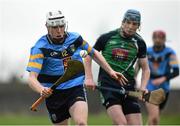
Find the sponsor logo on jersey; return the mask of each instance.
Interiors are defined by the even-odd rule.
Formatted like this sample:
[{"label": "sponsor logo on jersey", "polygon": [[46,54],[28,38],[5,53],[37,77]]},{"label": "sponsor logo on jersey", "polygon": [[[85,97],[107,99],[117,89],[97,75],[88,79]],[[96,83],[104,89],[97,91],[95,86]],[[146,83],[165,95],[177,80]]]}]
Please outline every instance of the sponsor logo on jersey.
[{"label": "sponsor logo on jersey", "polygon": [[52,52],[51,51],[50,56],[54,57],[52,56],[57,56],[59,54],[56,52]]},{"label": "sponsor logo on jersey", "polygon": [[120,61],[124,61],[128,59],[128,57],[129,51],[125,49],[117,48],[116,48],[112,50],[112,57],[116,60]]}]

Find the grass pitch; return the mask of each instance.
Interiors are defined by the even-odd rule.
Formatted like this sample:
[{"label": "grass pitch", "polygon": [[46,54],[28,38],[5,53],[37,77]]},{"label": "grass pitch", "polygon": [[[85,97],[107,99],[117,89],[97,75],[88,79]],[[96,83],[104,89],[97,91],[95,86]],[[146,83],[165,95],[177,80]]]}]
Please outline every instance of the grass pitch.
[{"label": "grass pitch", "polygon": [[[22,115],[0,115],[0,125],[51,125],[51,123],[48,117],[49,116],[38,116]],[[89,115],[88,124],[91,125],[110,125],[112,124],[110,118],[104,113],[99,113],[101,114],[93,115],[94,114]],[[175,115],[162,115],[161,118],[160,124],[166,125],[164,124],[171,125],[179,125],[180,123],[180,118],[179,120],[180,115],[179,114]],[[147,116],[143,116],[143,123],[145,124],[147,118],[145,117]],[[73,124],[73,122],[70,123]]]}]

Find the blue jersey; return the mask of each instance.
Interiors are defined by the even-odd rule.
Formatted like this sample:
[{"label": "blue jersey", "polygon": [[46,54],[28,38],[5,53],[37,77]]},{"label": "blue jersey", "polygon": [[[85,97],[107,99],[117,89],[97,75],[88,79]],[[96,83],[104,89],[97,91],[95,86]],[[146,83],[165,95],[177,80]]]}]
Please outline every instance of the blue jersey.
[{"label": "blue jersey", "polygon": [[162,51],[159,52],[155,52],[153,48],[154,47],[149,47],[147,51],[149,66],[151,72],[150,76],[150,80],[148,82],[147,89],[151,91],[154,90],[159,89],[157,88],[162,88],[167,92],[168,92],[170,88],[169,81],[170,80],[168,80],[164,82],[158,86],[152,84],[152,80],[156,78],[163,77],[161,76],[165,76],[169,73],[170,73],[171,68],[178,68],[178,63],[174,57],[176,56],[175,52],[170,48],[169,47],[165,47]]},{"label": "blue jersey", "polygon": [[[67,64],[68,60],[73,59],[78,60],[82,62],[82,58],[79,53],[82,50],[87,50],[88,54],[91,56],[95,55],[94,54],[94,49],[85,41],[83,39],[79,34],[71,32],[68,32],[63,44],[53,44],[47,35],[42,36],[31,49],[31,52],[29,62],[27,67],[27,71],[32,72],[34,72],[38,73],[38,80],[43,86],[48,87],[52,86],[52,85],[59,77],[63,75],[67,66]],[[77,75],[72,79],[65,82],[58,86],[56,89],[65,89],[84,84],[84,73]]]}]

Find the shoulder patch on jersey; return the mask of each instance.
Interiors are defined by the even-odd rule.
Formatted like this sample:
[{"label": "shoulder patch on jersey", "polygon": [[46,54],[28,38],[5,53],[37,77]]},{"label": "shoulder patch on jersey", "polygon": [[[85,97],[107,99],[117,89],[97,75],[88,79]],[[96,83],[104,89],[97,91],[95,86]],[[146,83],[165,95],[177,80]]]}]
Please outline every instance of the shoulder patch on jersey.
[{"label": "shoulder patch on jersey", "polygon": [[45,34],[44,36],[43,36],[35,43],[34,47],[41,48],[47,45],[48,44],[49,44],[47,39]]},{"label": "shoulder patch on jersey", "polygon": [[77,38],[81,35],[80,34],[75,32],[69,32],[67,33],[68,37]]}]

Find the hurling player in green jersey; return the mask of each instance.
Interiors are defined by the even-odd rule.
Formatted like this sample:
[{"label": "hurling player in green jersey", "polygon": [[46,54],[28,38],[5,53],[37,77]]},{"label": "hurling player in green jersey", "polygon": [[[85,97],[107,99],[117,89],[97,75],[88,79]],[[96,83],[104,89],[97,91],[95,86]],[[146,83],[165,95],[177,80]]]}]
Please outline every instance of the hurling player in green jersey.
[{"label": "hurling player in green jersey", "polygon": [[[144,41],[139,34],[136,33],[140,26],[141,20],[141,16],[139,11],[131,9],[128,9],[123,18],[121,27],[108,33],[101,35],[97,40],[94,46],[94,48],[102,53],[106,60],[113,69],[121,73],[128,79],[128,83],[126,84],[117,81],[107,74],[107,72],[100,68],[98,80],[98,84],[105,87],[109,87],[119,89],[123,87],[127,90],[131,90],[131,91],[135,90],[136,84],[134,77],[135,74],[134,67],[133,67],[137,59],[139,62],[142,69],[142,75],[140,89],[146,93],[147,91],[146,87],[150,72],[149,70],[146,52],[147,49]],[[141,125],[142,123],[141,115],[140,106],[137,99],[126,97],[110,91],[101,91],[102,103],[105,107],[109,116],[112,120],[113,124],[118,125]],[[85,83],[86,87],[93,89],[95,88],[95,84],[93,80],[93,77],[91,69],[91,58],[87,56],[85,66],[87,72],[85,76]]]}]

